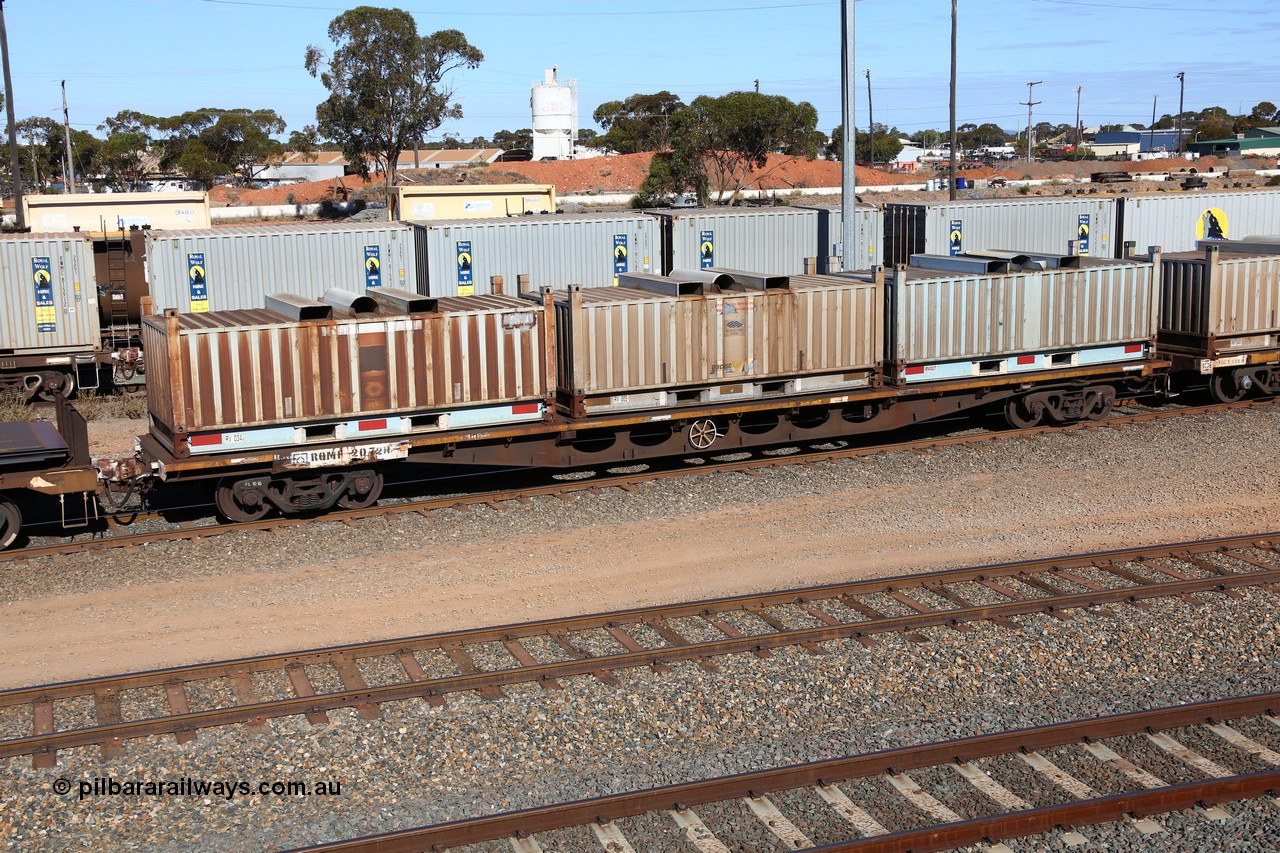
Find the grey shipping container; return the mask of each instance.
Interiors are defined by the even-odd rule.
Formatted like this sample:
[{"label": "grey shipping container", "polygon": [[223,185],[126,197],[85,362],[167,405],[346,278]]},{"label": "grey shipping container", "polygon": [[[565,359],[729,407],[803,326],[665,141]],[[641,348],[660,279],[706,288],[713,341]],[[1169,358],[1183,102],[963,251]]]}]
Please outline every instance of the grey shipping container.
[{"label": "grey shipping container", "polygon": [[412,313],[384,313],[295,322],[273,311],[261,310],[147,316],[143,322],[143,340],[149,354],[147,394],[153,435],[178,455],[341,440],[388,437],[541,418],[552,391],[544,324],[545,307],[519,298],[484,296],[436,300],[432,310]]},{"label": "grey shipping container", "polygon": [[1240,240],[1252,235],[1272,235],[1280,233],[1280,189],[1243,189],[1206,192],[1152,193],[1126,196],[1119,203],[1118,216],[1122,217],[1123,242],[1133,243],[1136,252],[1145,253],[1149,247],[1156,246],[1167,252],[1181,252],[1194,250],[1199,239],[1221,239]]},{"label": "grey shipping container", "polygon": [[1220,355],[1280,346],[1280,248],[1278,244],[1277,254],[1227,253],[1210,246],[1199,252],[1168,253],[1161,255],[1162,273],[1160,336],[1160,348],[1211,358]]},{"label": "grey shipping container", "polygon": [[178,309],[182,314],[263,308],[266,294],[285,292],[317,299],[332,287],[362,294],[367,287],[388,287],[417,291],[417,279],[412,230],[402,223],[309,223],[148,232],[145,245],[147,277],[155,311]]},{"label": "grey shipping container", "polygon": [[710,287],[683,296],[629,288],[575,288],[555,295],[557,344],[559,351],[558,382],[568,407],[574,414],[766,396],[775,393],[792,393],[869,386],[875,376],[881,350],[883,295],[878,282],[808,276],[793,278],[785,288],[721,290]]},{"label": "grey shipping container", "polygon": [[419,291],[436,297],[492,293],[491,278],[501,275],[505,294],[516,294],[520,275],[528,276],[528,290],[536,291],[546,287],[562,290],[574,284],[592,287],[612,285],[619,273],[656,272],[659,247],[659,223],[651,217],[638,213],[557,214],[491,219],[461,219],[412,222],[417,246],[417,267],[424,285]]},{"label": "grey shipping container", "polygon": [[[838,272],[845,268],[842,262],[843,220],[843,211],[840,205],[802,205],[801,207],[818,211],[817,236],[817,272],[824,275]],[[856,208],[857,256],[848,266],[848,270],[868,270],[879,263],[884,240],[884,225],[883,212],[873,204],[859,203]]]},{"label": "grey shipping container", "polygon": [[819,255],[817,210],[798,207],[770,208],[722,208],[668,209],[646,211],[661,220],[664,251],[661,273],[667,274],[676,269],[732,268],[776,275],[798,275],[806,273],[806,261]]},{"label": "grey shipping container", "polygon": [[102,348],[92,241],[87,234],[33,234],[0,236],[0,289],[4,302],[3,320],[0,324],[0,354],[7,359],[35,356],[57,359],[48,364],[70,364],[72,354],[92,354]]},{"label": "grey shipping container", "polygon": [[1152,263],[1082,258],[1077,269],[1016,270],[1005,273],[971,274],[899,266],[892,271],[888,283],[891,310],[889,351],[897,383],[907,383],[1035,371],[1137,360],[1148,357],[1155,338],[1158,314],[1157,289]]},{"label": "grey shipping container", "polygon": [[886,204],[884,211],[884,248],[882,264],[890,265],[908,263],[912,254],[955,255],[970,251],[1008,249],[1059,255],[1067,254],[1070,241],[1077,242],[1077,253],[1102,258],[1114,258],[1119,251],[1115,200],[1110,197],[1088,198],[1038,197],[1022,199],[988,199]]}]

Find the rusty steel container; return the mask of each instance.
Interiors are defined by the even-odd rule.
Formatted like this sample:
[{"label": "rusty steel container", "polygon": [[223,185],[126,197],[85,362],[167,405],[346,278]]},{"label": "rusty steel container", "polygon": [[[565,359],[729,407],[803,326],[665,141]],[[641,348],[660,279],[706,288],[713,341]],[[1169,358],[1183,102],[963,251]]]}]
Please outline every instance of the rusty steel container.
[{"label": "rusty steel container", "polygon": [[959,378],[989,372],[1006,372],[1004,358],[1025,356],[1024,363],[1012,362],[1013,368],[1045,369],[1094,363],[1091,358],[1124,358],[1126,346],[1137,345],[1136,353],[1148,354],[1146,343],[1154,341],[1158,314],[1157,286],[1152,263],[1136,260],[1118,261],[1078,258],[1078,268],[1020,269],[976,274],[898,265],[887,280],[890,307],[890,358],[921,379]]},{"label": "rusty steel container", "polygon": [[1161,256],[1161,289],[1160,342],[1208,356],[1280,346],[1280,245],[1275,255],[1221,251],[1217,246],[1206,246],[1201,252],[1166,253]]},{"label": "rusty steel container", "polygon": [[690,287],[681,295],[627,287],[575,288],[555,294],[559,387],[572,411],[609,411],[757,397],[872,385],[880,352],[882,308],[881,289],[876,282],[810,276],[779,279],[786,285],[767,289]]},{"label": "rusty steel container", "polygon": [[[280,444],[277,425],[292,426],[298,442],[344,438],[332,422],[368,416],[385,417],[378,429],[387,431],[385,416],[398,415],[399,433],[430,431],[447,424],[481,424],[460,414],[502,405],[536,417],[553,390],[544,306],[514,297],[489,296],[426,300],[429,310],[406,313],[387,312],[296,322],[268,309],[180,315],[173,311],[143,319],[143,341],[148,353],[148,402],[153,434],[177,453],[186,447],[188,434],[214,430],[221,446],[254,446],[261,435],[267,444]],[[533,403],[529,412],[510,404]]]}]

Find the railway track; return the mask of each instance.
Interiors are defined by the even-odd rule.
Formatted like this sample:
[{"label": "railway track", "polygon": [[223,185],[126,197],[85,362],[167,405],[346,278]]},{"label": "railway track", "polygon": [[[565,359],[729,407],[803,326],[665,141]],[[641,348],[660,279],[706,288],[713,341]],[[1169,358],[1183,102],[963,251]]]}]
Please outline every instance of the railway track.
[{"label": "railway track", "polygon": [[[683,836],[700,853],[755,849],[746,839],[763,836],[785,849],[811,848],[822,851],[934,851],[987,842],[992,850],[1009,851],[1000,841],[1057,831],[1069,847],[1090,842],[1081,827],[1126,820],[1137,833],[1156,834],[1163,830],[1150,816],[1194,808],[1206,820],[1230,820],[1222,804],[1266,797],[1280,807],[1280,753],[1241,732],[1242,722],[1280,729],[1280,694],[1273,693],[1065,723],[890,750],[464,820],[305,848],[312,853],[402,853],[448,849],[490,841],[507,841],[518,853],[536,853],[545,849],[599,849],[619,853],[648,849],[638,838]],[[955,777],[988,812],[964,817],[943,801],[950,798],[919,784],[911,773],[930,770]],[[1108,794],[1062,766],[1064,757],[1122,778],[1122,792]],[[888,795],[925,819],[921,825],[892,831],[876,815],[902,812],[885,803]],[[1161,763],[1144,760],[1143,751],[1182,763],[1197,780],[1175,784],[1162,779]],[[1018,776],[1003,769],[1014,764],[1057,797],[1015,789]],[[1212,756],[1188,742],[1215,744]],[[648,826],[632,820],[649,815]]]},{"label": "railway track", "polygon": [[[281,530],[320,521],[350,523],[411,513],[428,514],[443,509],[488,506],[500,509],[508,501],[527,503],[538,497],[560,497],[612,488],[633,491],[645,482],[712,472],[739,472],[755,476],[768,469],[797,464],[815,465],[905,450],[917,452],[1032,436],[1155,422],[1164,419],[1230,411],[1269,409],[1277,403],[1270,398],[1237,402],[1113,414],[1105,419],[1058,426],[1042,426],[1014,431],[970,432],[883,444],[832,449],[803,449],[787,455],[753,455],[745,460],[708,458],[695,468],[663,469],[600,475],[588,479],[512,489],[482,490],[460,495],[382,504],[362,509],[332,511],[319,516],[273,517],[251,522],[220,522],[216,519],[183,522],[170,529],[128,534],[127,523],[162,517],[156,512],[123,512],[107,516],[110,528],[70,540],[0,552],[0,564],[46,556],[67,556],[90,550],[137,547],[155,542],[193,540],[239,532]],[[736,456],[742,454],[726,447],[717,456]]]},{"label": "railway track", "polygon": [[[563,679],[584,676],[612,682],[616,671],[645,666],[662,672],[674,663],[692,661],[714,671],[717,656],[736,654],[770,655],[773,649],[796,646],[819,656],[825,641],[852,639],[872,647],[878,635],[896,632],[923,643],[920,629],[943,626],[964,633],[973,621],[988,620],[1015,631],[1018,615],[1042,613],[1067,621],[1076,607],[1145,607],[1150,598],[1177,596],[1200,604],[1199,594],[1239,595],[1239,588],[1280,585],[1280,533],[944,571],[365,643],[96,678],[0,692],[0,713],[23,734],[0,741],[0,758],[29,755],[38,769],[56,766],[58,751],[99,745],[107,758],[120,754],[127,739],[172,734],[182,743],[196,739],[199,729],[240,724],[260,727],[269,719],[301,714],[315,726],[328,722],[328,711],[354,707],[363,718],[379,718],[381,703],[415,699],[442,706],[449,694],[474,691],[487,698],[500,698],[504,686],[533,683],[554,691]],[[58,727],[59,719],[91,719],[93,724]]]}]

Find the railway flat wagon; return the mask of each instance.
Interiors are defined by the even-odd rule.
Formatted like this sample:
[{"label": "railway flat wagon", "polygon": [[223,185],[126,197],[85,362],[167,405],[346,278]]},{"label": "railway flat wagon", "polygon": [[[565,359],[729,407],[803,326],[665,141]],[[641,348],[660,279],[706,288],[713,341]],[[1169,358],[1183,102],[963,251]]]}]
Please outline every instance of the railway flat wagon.
[{"label": "railway flat wagon", "polygon": [[676,272],[670,277],[636,274],[621,277],[619,288],[574,288],[555,295],[561,405],[575,416],[591,413],[791,396],[843,388],[865,388],[878,384],[882,301],[878,283],[817,277],[788,278],[716,269]]},{"label": "railway flat wagon", "polygon": [[1162,293],[1159,332],[1160,351],[1173,360],[1174,369],[1209,376],[1211,395],[1223,403],[1238,400],[1254,388],[1271,395],[1280,393],[1280,242],[1203,240],[1198,251],[1169,253],[1160,256]]},{"label": "railway flat wagon", "polygon": [[260,308],[269,294],[283,291],[319,300],[331,287],[362,293],[368,288],[389,287],[406,290],[418,290],[413,230],[400,223],[364,223],[302,223],[278,226],[268,225],[146,232],[144,248],[149,289],[155,310],[176,309],[185,314]]},{"label": "railway flat wagon", "polygon": [[7,390],[52,401],[55,389],[69,395],[77,386],[81,368],[87,368],[87,375],[96,375],[96,364],[102,345],[97,289],[95,284],[93,247],[88,234],[0,235],[0,291],[3,295],[4,312],[0,320],[0,379]]},{"label": "railway flat wagon", "polygon": [[1256,234],[1274,234],[1280,231],[1280,189],[1238,189],[1232,190],[1137,194],[1121,198],[1119,214],[1122,218],[1123,240],[1142,251],[1151,246],[1159,246],[1166,252],[1194,251],[1198,240],[1239,240]]},{"label": "railway flat wagon", "polygon": [[351,300],[352,310],[334,312],[331,306],[283,295],[269,299],[269,309],[181,315],[174,311],[144,318],[142,335],[151,355],[148,403],[151,426],[143,450],[163,468],[165,461],[208,457],[206,475],[236,466],[236,455],[279,448],[271,470],[282,477],[229,478],[217,492],[219,507],[232,518],[258,518],[274,504],[284,511],[371,504],[382,489],[378,461],[407,458],[412,436],[541,421],[548,415],[553,385],[544,308],[514,297],[464,297],[436,300],[385,288]]},{"label": "railway flat wagon", "polygon": [[[1158,314],[1157,252],[1155,263],[993,252],[1006,258],[915,255],[911,266],[897,265],[886,280],[889,309],[886,381],[904,387],[954,381],[1025,376],[1028,381],[1042,381],[1053,372],[1069,372],[1075,376],[1143,370],[1154,357]],[[1109,412],[1117,392],[1110,384],[1082,396],[1032,397],[1043,405],[1034,419],[1047,412],[1057,420],[1070,420],[1082,411],[1100,417]]]},{"label": "railway flat wagon", "polygon": [[499,277],[504,293],[515,295],[523,280],[526,290],[540,291],[544,286],[562,290],[574,284],[590,287],[615,284],[619,274],[656,271],[661,247],[659,223],[655,218],[639,213],[620,212],[612,213],[559,214],[501,219],[455,219],[412,223],[418,246],[417,268],[425,285],[422,291],[436,297],[493,293]]}]

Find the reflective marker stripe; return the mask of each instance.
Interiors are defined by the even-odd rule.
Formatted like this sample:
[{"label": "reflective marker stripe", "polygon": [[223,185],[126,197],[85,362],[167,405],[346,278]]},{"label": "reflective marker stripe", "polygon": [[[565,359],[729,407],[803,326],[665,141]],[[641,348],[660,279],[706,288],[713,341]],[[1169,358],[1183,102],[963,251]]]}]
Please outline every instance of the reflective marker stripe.
[{"label": "reflective marker stripe", "polygon": [[1134,344],[1130,345],[1126,345],[1124,349],[1124,353],[1139,353],[1143,351],[1143,345],[1139,344]]},{"label": "reflective marker stripe", "polygon": [[923,374],[925,370],[924,366],[920,365],[908,366],[905,369],[905,374],[910,375]]},{"label": "reflective marker stripe", "polygon": [[358,431],[387,430],[387,421],[385,418],[375,420],[363,421],[358,424]]},{"label": "reflective marker stripe", "polygon": [[1036,361],[1036,356],[1032,355],[1023,355],[1017,357],[1017,364],[1021,365],[1024,364],[1034,364]]},{"label": "reflective marker stripe", "polygon": [[205,434],[203,435],[195,435],[189,436],[188,443],[193,446],[210,446],[221,445],[222,441],[222,434]]},{"label": "reflective marker stripe", "polygon": [[528,403],[524,404],[518,404],[511,407],[512,414],[537,414],[540,410],[540,404],[536,403]]}]

